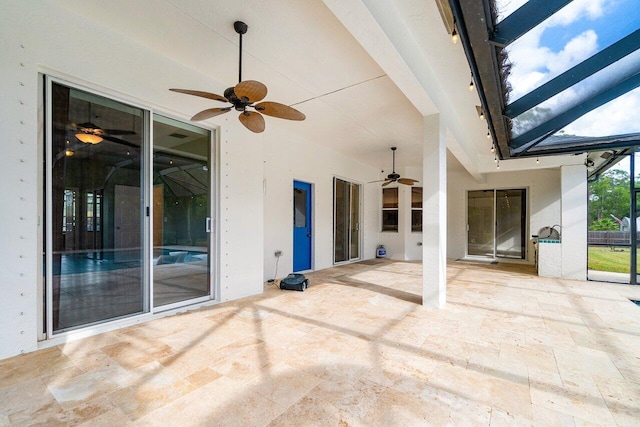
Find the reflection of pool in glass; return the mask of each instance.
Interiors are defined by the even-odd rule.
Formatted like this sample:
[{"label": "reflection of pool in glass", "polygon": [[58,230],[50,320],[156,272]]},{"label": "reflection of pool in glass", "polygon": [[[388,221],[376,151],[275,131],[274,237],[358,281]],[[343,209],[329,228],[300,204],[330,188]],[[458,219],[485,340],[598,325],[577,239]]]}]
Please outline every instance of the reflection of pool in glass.
[{"label": "reflection of pool in glass", "polygon": [[153,263],[155,265],[167,264],[182,263],[194,262],[207,260],[207,254],[199,251],[195,251],[168,249],[163,249],[159,250],[154,250]]},{"label": "reflection of pool in glass", "polygon": [[[105,258],[101,259],[94,258],[85,254],[62,254],[59,261],[54,258],[53,265],[53,272],[55,276],[64,275],[90,273],[119,270],[123,269],[136,268],[141,266],[140,261],[116,262],[112,259]],[[154,254],[152,262],[155,265],[161,264],[186,263],[202,261],[206,261],[208,256],[207,253],[196,251],[180,251],[168,249],[163,249],[159,250],[154,250]]]}]

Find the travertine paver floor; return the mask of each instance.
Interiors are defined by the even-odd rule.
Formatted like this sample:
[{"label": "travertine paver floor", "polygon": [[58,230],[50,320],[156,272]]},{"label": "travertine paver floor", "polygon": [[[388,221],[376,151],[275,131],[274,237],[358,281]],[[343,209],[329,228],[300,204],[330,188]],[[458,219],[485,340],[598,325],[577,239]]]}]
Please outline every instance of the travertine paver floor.
[{"label": "travertine paver floor", "polygon": [[374,259],[309,274],[312,285],[306,292],[281,291],[269,285],[263,295],[162,319],[28,354],[0,362],[0,425],[223,425],[327,426],[364,425],[391,426],[428,425],[640,425],[640,308],[626,298],[640,299],[640,289],[631,286],[537,278],[530,267],[449,262],[448,306],[440,310],[421,307],[421,264]]}]

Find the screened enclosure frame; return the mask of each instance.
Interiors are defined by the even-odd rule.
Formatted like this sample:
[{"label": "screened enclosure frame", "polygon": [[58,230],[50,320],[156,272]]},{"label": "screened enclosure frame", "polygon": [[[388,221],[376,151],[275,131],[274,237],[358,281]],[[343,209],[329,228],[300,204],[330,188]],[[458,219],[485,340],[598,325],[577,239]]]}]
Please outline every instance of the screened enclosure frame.
[{"label": "screened enclosure frame", "polygon": [[[635,147],[640,145],[640,134],[639,130],[615,132],[609,135],[569,135],[563,132],[565,128],[591,112],[633,91],[640,91],[640,72],[637,66],[616,67],[624,61],[640,59],[640,18],[636,17],[621,35],[603,48],[569,68],[536,86],[515,100],[509,100],[511,63],[508,50],[517,48],[514,43],[538,28],[541,23],[571,5],[573,0],[530,0],[500,20],[496,0],[449,0],[451,22],[447,26],[455,29],[460,37],[492,139],[499,159],[540,156]],[[540,105],[566,91],[579,87],[581,83],[589,88],[577,102],[557,111],[545,111],[534,123],[515,133],[514,128],[524,113],[535,111]],[[595,81],[588,78],[609,72],[609,77]],[[611,76],[611,70],[618,68],[615,78]],[[444,12],[443,19],[447,20]]]}]

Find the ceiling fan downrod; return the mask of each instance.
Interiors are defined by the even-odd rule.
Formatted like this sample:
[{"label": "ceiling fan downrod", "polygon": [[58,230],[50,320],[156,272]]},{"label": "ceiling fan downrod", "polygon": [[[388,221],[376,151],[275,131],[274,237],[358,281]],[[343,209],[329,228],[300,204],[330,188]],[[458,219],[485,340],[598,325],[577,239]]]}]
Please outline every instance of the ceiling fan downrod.
[{"label": "ceiling fan downrod", "polygon": [[397,147],[391,147],[393,158],[392,166],[393,170],[393,172],[391,173],[395,174],[395,154]]},{"label": "ceiling fan downrod", "polygon": [[242,82],[242,35],[246,33],[248,28],[247,24],[241,21],[234,21],[234,26],[235,32],[239,34],[239,72],[238,83]]}]

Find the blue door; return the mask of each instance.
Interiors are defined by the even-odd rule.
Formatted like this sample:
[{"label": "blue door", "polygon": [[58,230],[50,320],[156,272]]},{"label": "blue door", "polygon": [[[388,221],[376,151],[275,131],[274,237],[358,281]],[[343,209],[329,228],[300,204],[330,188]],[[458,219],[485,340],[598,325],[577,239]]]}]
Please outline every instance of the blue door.
[{"label": "blue door", "polygon": [[294,181],[293,198],[293,271],[311,270],[312,226],[311,184],[297,181]]}]

